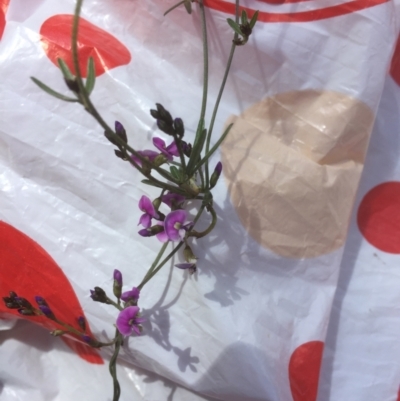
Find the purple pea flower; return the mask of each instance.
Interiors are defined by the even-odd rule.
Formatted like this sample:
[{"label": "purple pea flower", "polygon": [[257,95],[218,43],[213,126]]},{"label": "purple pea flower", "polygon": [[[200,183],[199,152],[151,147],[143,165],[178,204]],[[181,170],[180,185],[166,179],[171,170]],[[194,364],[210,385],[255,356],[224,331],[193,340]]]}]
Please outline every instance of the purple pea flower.
[{"label": "purple pea flower", "polygon": [[196,272],[197,268],[195,264],[193,263],[182,263],[178,264],[175,264],[175,267],[180,268],[178,269],[188,270],[190,274],[194,274]]},{"label": "purple pea flower", "polygon": [[166,146],[166,144],[164,140],[158,137],[155,138],[153,138],[153,143],[156,148],[159,149],[166,158],[171,161],[173,160],[173,156],[179,156],[179,152],[176,144],[174,140],[170,145]]},{"label": "purple pea flower", "polygon": [[140,324],[146,320],[138,316],[140,308],[136,306],[129,306],[120,312],[118,316],[116,321],[116,325],[120,333],[125,336],[129,336],[135,332],[137,335],[141,335],[141,329]]},{"label": "purple pea flower", "polygon": [[164,229],[167,236],[169,240],[174,241],[179,241],[183,239],[187,230],[194,223],[186,222],[186,210],[179,209],[169,213],[166,217],[164,223]]},{"label": "purple pea flower", "polygon": [[[142,225],[145,229],[149,228],[151,225],[151,220],[153,217],[157,219],[159,218],[159,215],[155,209],[154,206],[151,201],[147,196],[143,195],[140,200],[139,203],[139,209],[144,212],[139,221],[138,225]],[[140,231],[139,233],[140,235],[145,236],[145,235],[140,234]]]},{"label": "purple pea flower", "polygon": [[140,291],[138,288],[134,287],[133,286],[132,290],[122,293],[121,298],[124,302],[128,302],[130,301],[137,302],[140,296]]},{"label": "purple pea flower", "polygon": [[[147,159],[151,162],[152,162],[156,159],[155,158],[160,154],[152,150],[144,150],[142,151],[138,151],[139,154],[146,159]],[[140,166],[142,166],[142,161],[137,157],[133,155],[131,157],[134,162]]]},{"label": "purple pea flower", "polygon": [[162,202],[169,206],[172,209],[179,207],[184,202],[186,198],[182,195],[170,192],[162,196]]}]

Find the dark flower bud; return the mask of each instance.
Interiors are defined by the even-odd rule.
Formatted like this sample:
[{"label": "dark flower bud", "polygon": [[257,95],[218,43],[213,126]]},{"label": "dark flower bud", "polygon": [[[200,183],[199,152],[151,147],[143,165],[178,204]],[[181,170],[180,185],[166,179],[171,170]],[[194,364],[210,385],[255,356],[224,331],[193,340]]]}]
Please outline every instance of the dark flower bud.
[{"label": "dark flower bud", "polygon": [[77,319],[77,322],[80,327],[83,331],[86,331],[86,320],[83,316],[79,316]]},{"label": "dark flower bud", "polygon": [[42,313],[48,318],[52,320],[55,320],[55,316],[51,310],[47,305],[39,305],[39,308]]},{"label": "dark flower bud", "polygon": [[117,157],[125,161],[129,159],[125,156],[125,155],[121,150],[115,149],[114,152]]},{"label": "dark flower bud", "polygon": [[98,287],[95,287],[94,290],[90,290],[91,294],[90,296],[94,301],[102,303],[110,304],[110,302],[105,292],[102,288]]},{"label": "dark flower bud", "polygon": [[15,297],[14,300],[14,302],[18,304],[21,308],[28,309],[32,310],[33,308],[30,302],[25,299],[26,298],[19,297]]},{"label": "dark flower bud", "polygon": [[128,141],[126,131],[121,123],[117,121],[115,121],[115,131],[118,136],[125,142],[127,143]]},{"label": "dark flower bud", "polygon": [[10,309],[16,309],[20,308],[20,306],[15,300],[15,298],[9,297],[3,297],[3,301],[4,301],[6,307]]},{"label": "dark flower bud", "polygon": [[66,84],[69,89],[75,93],[78,94],[80,91],[76,78],[75,77],[71,79],[64,78]]},{"label": "dark flower bud", "polygon": [[181,146],[184,154],[188,157],[192,156],[191,155],[192,150],[192,146],[189,142],[189,144],[184,141],[181,141]]},{"label": "dark flower bud", "polygon": [[243,36],[247,37],[251,35],[252,31],[252,29],[249,24],[242,24],[244,25],[240,25],[240,31],[242,32]]},{"label": "dark flower bud", "polygon": [[17,296],[17,295],[14,291],[10,291],[9,294],[10,298],[16,298]]},{"label": "dark flower bud", "polygon": [[88,344],[90,344],[92,342],[92,338],[90,336],[86,335],[82,335],[82,340]]},{"label": "dark flower bud", "polygon": [[150,111],[151,116],[156,119],[160,119],[161,117],[160,113],[156,110],[152,109]]},{"label": "dark flower bud", "polygon": [[217,183],[222,171],[222,163],[220,162],[218,162],[212,175],[210,179],[210,188],[213,188]]},{"label": "dark flower bud", "polygon": [[160,119],[157,120],[157,125],[160,130],[169,135],[173,135],[174,134],[174,130],[171,124],[166,123],[164,120]]},{"label": "dark flower bud", "polygon": [[20,313],[22,315],[26,316],[30,316],[35,315],[34,311],[30,309],[26,309],[22,308],[20,309],[18,309],[18,313]]},{"label": "dark flower bud", "polygon": [[174,121],[173,125],[174,125],[175,132],[177,136],[182,138],[184,135],[184,126],[183,122],[181,118],[176,118]]},{"label": "dark flower bud", "polygon": [[160,118],[159,119],[163,120],[167,125],[172,126],[173,124],[173,120],[171,115],[161,104],[157,103],[156,104],[157,110],[159,114]]}]

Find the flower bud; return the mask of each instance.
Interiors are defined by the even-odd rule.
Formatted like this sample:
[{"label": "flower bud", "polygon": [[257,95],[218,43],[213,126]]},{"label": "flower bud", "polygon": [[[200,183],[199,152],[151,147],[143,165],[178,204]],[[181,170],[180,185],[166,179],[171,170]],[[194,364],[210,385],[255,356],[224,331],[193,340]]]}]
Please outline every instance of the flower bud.
[{"label": "flower bud", "polygon": [[155,225],[149,228],[143,229],[138,232],[139,234],[140,235],[144,237],[150,237],[160,233],[164,231],[164,227],[161,225]]},{"label": "flower bud", "polygon": [[210,188],[214,188],[217,183],[222,171],[222,163],[220,162],[218,162],[212,175],[210,179]]},{"label": "flower bud", "polygon": [[160,206],[162,201],[160,197],[156,198],[152,201],[153,207],[154,205],[155,210],[158,210]]},{"label": "flower bud", "polygon": [[18,309],[18,313],[20,313],[22,315],[26,316],[30,316],[35,315],[34,311],[30,309],[26,309],[20,308],[22,309]]},{"label": "flower bud", "polygon": [[173,123],[176,135],[181,138],[184,136],[184,126],[183,122],[181,118],[176,118]]},{"label": "flower bud", "polygon": [[126,131],[121,123],[117,121],[115,121],[115,131],[118,136],[125,142],[127,143],[128,141]]},{"label": "flower bud", "polygon": [[160,130],[169,135],[173,135],[174,134],[174,130],[171,124],[166,123],[164,120],[160,119],[157,120],[157,125]]},{"label": "flower bud", "polygon": [[118,298],[120,298],[122,290],[123,281],[122,278],[122,274],[119,270],[115,269],[114,272],[113,276],[114,280],[113,285],[113,291],[114,295]]},{"label": "flower bud", "polygon": [[159,156],[156,156],[153,162],[153,164],[157,167],[161,166],[163,164],[168,160],[165,155],[161,154],[157,155]]},{"label": "flower bud", "polygon": [[50,308],[46,305],[39,305],[39,308],[42,313],[48,318],[52,320],[54,320],[56,319],[55,316]]},{"label": "flower bud", "polygon": [[83,331],[86,331],[86,320],[83,316],[79,316],[77,319],[77,322],[80,327]]},{"label": "flower bud", "polygon": [[102,288],[98,287],[95,287],[94,290],[90,290],[91,295],[90,296],[93,300],[94,301],[102,303],[110,304],[110,302],[105,292]]},{"label": "flower bud", "polygon": [[66,84],[69,89],[75,93],[78,94],[80,91],[76,78],[75,77],[73,78],[64,78]]},{"label": "flower bud", "polygon": [[171,115],[161,104],[157,103],[156,104],[157,110],[159,114],[161,120],[163,120],[167,125],[172,126],[173,122]]},{"label": "flower bud", "polygon": [[192,250],[189,245],[186,245],[183,251],[183,255],[186,262],[191,263],[195,263],[197,259],[197,257],[193,254]]}]

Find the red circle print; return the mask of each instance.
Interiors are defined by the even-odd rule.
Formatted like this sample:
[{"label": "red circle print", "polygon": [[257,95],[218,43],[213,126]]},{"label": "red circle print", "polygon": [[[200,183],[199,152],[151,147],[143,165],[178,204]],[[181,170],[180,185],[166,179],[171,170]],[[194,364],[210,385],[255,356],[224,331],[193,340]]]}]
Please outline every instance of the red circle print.
[{"label": "red circle print", "polygon": [[358,226],[362,234],[367,241],[380,250],[389,253],[396,254],[400,254],[400,182],[387,182],[379,185],[370,190],[364,197],[358,209],[358,213],[357,218]]},{"label": "red circle print", "polygon": [[[68,279],[54,260],[41,246],[26,235],[12,226],[0,220],[0,297],[7,297],[9,292],[13,291],[33,304],[35,296],[40,296],[44,298],[55,315],[60,320],[73,326],[79,330],[79,326],[76,320],[78,316],[84,316],[80,303]],[[62,336],[61,339],[81,357],[91,363],[102,364],[103,360],[96,350],[76,340]],[[61,325],[43,316],[26,316],[25,318],[32,322],[43,326],[50,330],[63,329]],[[16,309],[8,309],[1,299],[0,306],[0,314],[9,314],[21,317]],[[93,336],[87,323],[86,335]]]},{"label": "red circle print", "polygon": [[391,62],[390,70],[390,74],[396,83],[400,86],[400,37],[399,35],[396,46]]},{"label": "red circle print", "polygon": [[[100,76],[106,71],[122,65],[128,64],[131,59],[131,55],[129,51],[120,41],[110,34],[98,27],[80,17],[79,24],[78,43],[79,64],[82,76],[86,78],[86,70],[89,57],[94,57],[96,76]],[[51,17],[44,22],[40,29],[41,40],[43,48],[48,58],[58,67],[57,59],[62,58],[66,63],[72,72],[74,72],[71,48],[71,36],[73,20],[73,15],[62,14]]]},{"label": "red circle print", "polygon": [[8,8],[9,2],[11,0],[0,0],[0,39],[1,39],[6,23],[6,21],[5,16]]},{"label": "red circle print", "polygon": [[[245,10],[251,15],[259,8],[259,12],[258,21],[263,22],[307,22],[331,18],[348,14],[388,2],[390,0],[362,0],[338,1],[339,4],[323,7],[323,2],[316,0],[312,1],[290,0],[259,0],[257,5],[253,8],[240,7],[241,10]],[[224,12],[233,15],[235,14],[235,4],[227,1],[219,0],[205,0],[205,5],[216,10]],[[279,11],[279,5],[283,5],[289,3],[306,3],[306,7],[300,7],[294,11],[289,12]],[[277,5],[276,13],[263,10],[260,3],[267,3]]]},{"label": "red circle print", "polygon": [[303,344],[296,348],[290,359],[289,366],[289,379],[292,396],[294,401],[316,401],[317,397],[320,370],[324,345],[323,341],[312,341]]}]

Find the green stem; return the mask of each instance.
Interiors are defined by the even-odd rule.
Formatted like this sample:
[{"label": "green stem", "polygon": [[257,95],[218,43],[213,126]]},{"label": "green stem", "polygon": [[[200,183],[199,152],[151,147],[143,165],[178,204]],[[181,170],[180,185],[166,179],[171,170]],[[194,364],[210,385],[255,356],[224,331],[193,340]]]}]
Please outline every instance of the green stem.
[{"label": "green stem", "polygon": [[152,272],[155,268],[160,260],[166,249],[169,242],[169,241],[165,243],[164,243],[157,256],[153,263],[147,272],[141,283],[138,287],[139,290],[141,290],[144,284],[141,284],[146,282],[147,278],[151,275]]},{"label": "green stem", "polygon": [[185,3],[186,0],[183,0],[181,1],[168,9],[163,15],[165,16],[170,12],[174,10],[176,8]]},{"label": "green stem", "polygon": [[113,355],[111,359],[110,358],[109,369],[110,373],[113,379],[113,401],[118,401],[120,397],[121,391],[119,383],[117,377],[117,366],[116,368],[117,359],[123,339],[121,334],[116,329],[116,336],[115,347]]},{"label": "green stem", "polygon": [[[81,70],[80,71],[78,52],[78,37],[79,17],[83,1],[84,0],[77,0],[74,17],[72,36],[72,42],[71,44],[72,48],[73,62],[76,76],[76,80],[79,90],[78,96],[86,111],[93,116],[106,132],[109,135],[123,147],[130,151],[135,156],[143,162],[147,162],[143,157],[120,138],[114,132],[103,119],[92,103],[89,97],[82,79]],[[169,174],[158,167],[152,166],[152,168],[165,178],[177,184],[179,183]],[[160,182],[150,175],[145,173],[135,162],[131,163],[145,176],[150,179]]]},{"label": "green stem", "polygon": [[204,7],[203,0],[199,0],[199,5],[201,13],[202,37],[203,35],[203,91],[201,111],[200,115],[199,126],[204,120],[206,109],[207,100],[208,86],[208,51],[207,34],[206,19]]},{"label": "green stem", "polygon": [[209,205],[208,207],[210,212],[212,216],[212,220],[210,226],[205,230],[201,232],[194,231],[194,230],[189,233],[188,236],[188,237],[192,236],[196,238],[201,238],[207,235],[214,229],[217,222],[217,216],[213,207]]},{"label": "green stem", "polygon": [[[207,154],[209,151],[211,138],[215,121],[219,106],[224,90],[227,79],[231,66],[235,50],[237,46],[235,43],[239,35],[235,32],[227,64],[224,75],[215,105],[213,111],[208,132],[208,135],[206,141],[206,149],[205,153]],[[205,165],[206,187],[210,186],[209,185],[209,167],[208,162]],[[236,0],[236,12],[235,19],[236,23],[239,23],[239,0]]]}]

